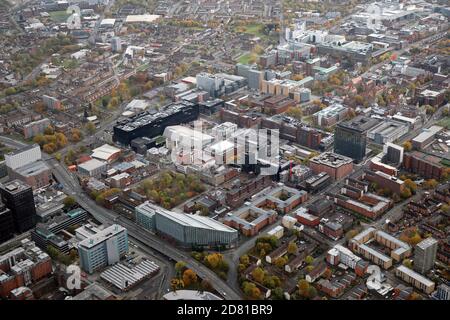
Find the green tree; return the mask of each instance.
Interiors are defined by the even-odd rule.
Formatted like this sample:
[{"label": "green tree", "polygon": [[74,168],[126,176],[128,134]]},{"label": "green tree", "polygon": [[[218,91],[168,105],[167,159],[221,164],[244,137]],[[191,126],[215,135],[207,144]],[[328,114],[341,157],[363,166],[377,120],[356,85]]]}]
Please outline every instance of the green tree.
[{"label": "green tree", "polygon": [[308,255],[305,259],[305,262],[309,265],[310,265],[314,262],[314,258],[312,256]]},{"label": "green tree", "polygon": [[257,282],[258,282],[262,284],[264,280],[265,276],[265,272],[262,268],[258,267],[252,271],[252,278]]},{"label": "green tree", "polygon": [[296,254],[298,250],[298,247],[296,243],[294,242],[290,242],[288,245],[287,252],[290,254]]},{"label": "green tree", "polygon": [[95,133],[96,128],[94,123],[90,121],[87,124],[86,122],[85,128],[89,134],[91,134]]},{"label": "green tree", "polygon": [[67,208],[72,208],[76,203],[76,201],[74,197],[70,196],[66,197],[63,201],[64,206],[67,210]]}]

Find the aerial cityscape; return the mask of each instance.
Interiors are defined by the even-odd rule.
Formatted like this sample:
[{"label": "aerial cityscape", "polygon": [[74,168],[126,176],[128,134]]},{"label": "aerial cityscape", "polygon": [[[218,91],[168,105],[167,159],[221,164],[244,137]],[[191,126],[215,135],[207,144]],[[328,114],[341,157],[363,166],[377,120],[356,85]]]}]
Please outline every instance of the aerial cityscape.
[{"label": "aerial cityscape", "polygon": [[[450,2],[441,0],[0,0],[0,300],[166,300],[218,300],[265,301],[260,309],[238,311],[268,314],[273,300],[450,300]],[[190,315],[197,311],[187,308],[179,312]]]}]

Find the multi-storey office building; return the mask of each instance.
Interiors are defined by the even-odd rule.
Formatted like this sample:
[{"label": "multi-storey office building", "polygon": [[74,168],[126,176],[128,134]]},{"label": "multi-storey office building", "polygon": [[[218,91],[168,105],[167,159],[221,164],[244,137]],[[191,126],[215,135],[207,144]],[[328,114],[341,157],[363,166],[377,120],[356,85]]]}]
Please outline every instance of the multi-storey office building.
[{"label": "multi-storey office building", "polygon": [[128,237],[127,230],[121,226],[116,224],[111,226],[110,226],[81,241],[78,246],[78,251],[80,259],[80,265],[82,269],[89,273],[92,273],[106,266],[111,265],[119,261],[121,257],[125,255],[128,251]]},{"label": "multi-storey office building", "polygon": [[131,118],[120,121],[114,126],[113,131],[114,131],[113,140],[125,145],[130,144],[131,140],[141,137],[153,138],[162,134],[167,126],[178,125],[182,123],[187,123],[196,120],[199,114],[199,105],[186,101],[182,101],[167,105],[158,111],[148,111]]},{"label": "multi-storey office building", "polygon": [[155,232],[161,235],[177,242],[180,246],[187,247],[216,247],[221,246],[230,247],[235,244],[238,238],[238,231],[219,222],[208,217],[188,214],[175,213],[147,202],[135,208],[137,224],[150,231]]},{"label": "multi-storey office building", "polygon": [[14,222],[16,232],[21,233],[26,231],[32,228],[36,225],[37,219],[33,193],[31,187],[19,180],[14,180],[0,186],[0,190],[1,198],[6,207],[11,210]]},{"label": "multi-storey office building", "polygon": [[366,154],[367,136],[367,132],[378,123],[375,119],[359,116],[349,121],[343,122],[338,124],[335,131],[334,142],[334,152],[351,158],[357,162],[362,161]]}]

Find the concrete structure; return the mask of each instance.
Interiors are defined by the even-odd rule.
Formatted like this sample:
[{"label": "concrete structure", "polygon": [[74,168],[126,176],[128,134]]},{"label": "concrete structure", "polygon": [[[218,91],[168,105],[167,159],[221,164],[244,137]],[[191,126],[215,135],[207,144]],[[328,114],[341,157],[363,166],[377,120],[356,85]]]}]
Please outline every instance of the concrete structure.
[{"label": "concrete structure", "polygon": [[316,125],[328,127],[333,125],[347,118],[348,112],[348,108],[340,104],[333,104],[319,111],[313,115],[313,120]]},{"label": "concrete structure", "polygon": [[39,160],[42,158],[40,147],[38,144],[33,144],[9,153],[5,155],[6,166],[11,170],[14,170]]},{"label": "concrete structure", "polygon": [[35,137],[36,135],[44,133],[44,130],[51,125],[51,121],[47,118],[46,118],[31,122],[22,126],[22,132],[25,139],[29,139]]},{"label": "concrete structure", "polygon": [[424,131],[414,138],[412,140],[412,145],[414,149],[418,150],[422,150],[432,142],[434,141],[436,135],[444,130],[444,128],[439,126],[433,126],[428,129],[424,129]]},{"label": "concrete structure", "polygon": [[0,184],[1,199],[7,208],[11,210],[14,222],[15,232],[22,233],[29,230],[35,226],[37,221],[36,211],[33,194],[31,187],[20,180],[13,180],[4,184]]},{"label": "concrete structure", "polygon": [[36,189],[50,185],[53,180],[51,169],[49,167],[44,161],[40,160],[28,164],[16,169],[11,171],[9,175],[10,179],[17,179],[24,182],[30,186],[34,189]]},{"label": "concrete structure", "polygon": [[430,294],[434,291],[435,285],[435,283],[412,270],[403,265],[402,265],[397,268],[395,272],[396,276],[400,278],[404,281],[411,284],[415,287],[419,289],[428,294]]},{"label": "concrete structure", "polygon": [[[390,268],[393,264],[393,260],[399,262],[411,255],[412,249],[410,245],[404,242],[399,240],[385,232],[371,227],[369,227],[350,240],[349,245],[353,250],[362,255],[376,264],[386,269]],[[379,244],[386,247],[391,250],[390,257],[376,250],[372,247],[368,245],[371,241],[375,241]]]},{"label": "concrete structure", "polygon": [[414,270],[420,273],[425,274],[429,271],[434,268],[434,263],[435,263],[438,246],[438,241],[431,237],[426,239],[425,239],[416,245],[414,249]]},{"label": "concrete structure", "polygon": [[125,145],[128,145],[134,138],[145,137],[152,138],[161,135],[167,126],[176,125],[189,122],[197,119],[199,114],[199,105],[186,101],[181,101],[170,104],[163,107],[157,112],[153,111],[146,111],[139,115],[118,122],[113,129],[114,131],[113,140]]},{"label": "concrete structure", "polygon": [[108,227],[81,241],[78,245],[78,251],[80,259],[80,265],[83,270],[89,273],[92,273],[106,266],[117,263],[123,255],[124,256],[128,251],[128,239],[127,230],[121,226],[116,224]]},{"label": "concrete structure", "polygon": [[364,179],[371,182],[376,183],[378,187],[382,188],[387,189],[399,195],[402,193],[405,188],[404,181],[394,176],[385,173],[381,171],[374,171],[366,170],[363,176]]},{"label": "concrete structure", "polygon": [[349,121],[340,123],[336,127],[334,139],[334,152],[351,158],[357,162],[362,161],[366,154],[367,132],[377,124],[377,120],[361,116],[359,116]]},{"label": "concrete structure", "polygon": [[111,46],[112,52],[120,52],[122,51],[122,47],[121,38],[116,36],[111,39]]},{"label": "concrete structure", "polygon": [[309,164],[310,167],[315,174],[318,174],[322,172],[326,172],[334,180],[339,180],[344,177],[348,175],[352,172],[353,168],[353,159],[334,153],[330,152],[326,152],[315,157],[310,159]]},{"label": "concrete structure", "polygon": [[95,159],[91,159],[79,165],[78,166],[78,171],[81,175],[85,175],[93,177],[97,177],[101,175],[101,173],[105,172],[107,167],[107,163],[106,162]]},{"label": "concrete structure", "polygon": [[52,264],[51,259],[48,254],[39,249],[33,242],[27,239],[21,240],[21,246],[0,256],[0,270],[2,271],[0,274],[0,298],[7,298],[12,290],[24,286],[29,286],[48,276],[52,273]]},{"label": "concrete structure", "polygon": [[408,133],[409,129],[408,125],[404,123],[391,120],[387,120],[382,122],[374,127],[367,133],[367,137],[374,142],[378,144],[382,144],[383,145],[390,142],[393,142]]},{"label": "concrete structure", "polygon": [[105,144],[101,146],[92,150],[93,151],[91,155],[92,158],[96,159],[110,163],[113,162],[118,159],[121,153],[121,149],[115,147],[107,144]]},{"label": "concrete structure", "polygon": [[15,228],[14,227],[14,222],[11,210],[6,207],[1,201],[0,203],[0,244],[12,238],[14,233]]},{"label": "concrete structure", "polygon": [[444,171],[444,167],[441,163],[441,158],[431,155],[416,151],[404,153],[403,166],[407,171],[418,174],[426,179],[433,179],[440,180]]},{"label": "concrete structure", "polygon": [[135,208],[136,218],[136,223],[149,231],[155,232],[168,239],[176,242],[181,246],[190,248],[207,247],[219,247],[223,246],[228,247],[234,245],[238,237],[238,231],[208,217],[186,214],[172,212],[148,202],[140,205]]}]

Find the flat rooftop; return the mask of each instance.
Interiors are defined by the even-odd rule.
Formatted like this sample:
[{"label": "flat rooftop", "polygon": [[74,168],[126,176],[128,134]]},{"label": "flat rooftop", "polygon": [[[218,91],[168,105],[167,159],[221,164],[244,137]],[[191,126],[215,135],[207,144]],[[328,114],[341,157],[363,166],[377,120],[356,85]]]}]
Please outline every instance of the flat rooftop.
[{"label": "flat rooftop", "polygon": [[0,187],[1,188],[5,190],[9,193],[11,194],[15,194],[31,188],[29,185],[19,180],[15,179],[16,180],[13,180],[4,184],[1,184]]},{"label": "flat rooftop", "polygon": [[181,111],[187,108],[191,108],[196,105],[192,103],[187,101],[182,101],[167,105],[163,107],[158,111],[154,110],[147,111],[137,116],[118,122],[115,127],[120,129],[124,131],[132,131],[136,129],[150,124],[155,121],[163,119],[171,115]]},{"label": "flat rooftop", "polygon": [[348,121],[342,122],[337,126],[339,127],[349,129],[363,133],[366,132],[375,126],[378,122],[378,120],[371,118],[363,116],[358,116],[353,119]]},{"label": "flat rooftop", "polygon": [[312,162],[325,165],[331,167],[337,168],[343,165],[353,163],[353,159],[331,152],[326,152],[309,160]]},{"label": "flat rooftop", "polygon": [[110,226],[83,240],[78,244],[81,246],[87,248],[92,248],[106,240],[121,233],[121,232],[126,231],[126,229],[119,225],[115,224]]}]

